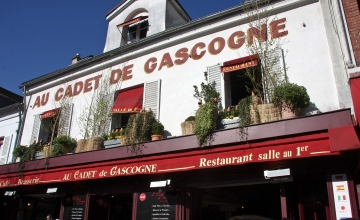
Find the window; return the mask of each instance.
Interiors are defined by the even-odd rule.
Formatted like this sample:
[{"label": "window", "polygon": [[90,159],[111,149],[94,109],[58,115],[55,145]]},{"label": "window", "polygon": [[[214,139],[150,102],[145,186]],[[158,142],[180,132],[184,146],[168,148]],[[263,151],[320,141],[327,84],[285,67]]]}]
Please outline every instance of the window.
[{"label": "window", "polygon": [[160,80],[156,80],[154,81],[146,82],[142,85],[137,87],[124,90],[120,90],[116,95],[116,99],[113,106],[112,111],[112,115],[111,130],[116,129],[125,128],[131,115],[136,113],[140,111],[144,108],[147,110],[151,109],[154,114],[156,119],[159,119],[160,89]]},{"label": "window", "polygon": [[129,25],[128,28],[128,43],[134,42],[138,40],[147,37],[148,25],[149,27],[147,18],[146,20],[141,21],[137,23]]},{"label": "window", "polygon": [[4,141],[4,137],[0,137],[0,151],[1,151]]},{"label": "window", "polygon": [[255,90],[251,79],[250,79],[249,75],[252,75],[254,80],[257,85],[261,85],[261,71],[259,65],[254,67],[250,67],[226,73],[224,77],[225,85],[225,106],[234,106],[238,104],[241,99],[251,96],[252,92],[257,93],[261,93],[257,96],[262,96],[263,91],[262,86],[258,87],[259,91]]},{"label": "window", "polygon": [[34,121],[33,128],[31,136],[31,143],[35,142],[39,142],[41,140],[43,144],[48,143],[51,141],[52,134],[54,133],[54,138],[61,135],[69,135],[70,133],[72,114],[73,108],[73,104],[63,105],[62,108],[59,108],[50,110],[34,116]]}]

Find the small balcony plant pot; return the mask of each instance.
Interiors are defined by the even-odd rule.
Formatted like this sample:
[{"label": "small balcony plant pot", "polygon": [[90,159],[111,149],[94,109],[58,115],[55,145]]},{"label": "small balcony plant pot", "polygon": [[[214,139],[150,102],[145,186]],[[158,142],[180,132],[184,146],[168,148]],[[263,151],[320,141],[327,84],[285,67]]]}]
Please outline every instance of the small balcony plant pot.
[{"label": "small balcony plant pot", "polygon": [[159,140],[163,139],[164,131],[164,127],[161,122],[155,122],[154,124],[153,122],[152,129],[152,136],[151,134],[152,141]]},{"label": "small balcony plant pot", "polygon": [[152,141],[161,140],[163,139],[163,135],[151,135]]}]

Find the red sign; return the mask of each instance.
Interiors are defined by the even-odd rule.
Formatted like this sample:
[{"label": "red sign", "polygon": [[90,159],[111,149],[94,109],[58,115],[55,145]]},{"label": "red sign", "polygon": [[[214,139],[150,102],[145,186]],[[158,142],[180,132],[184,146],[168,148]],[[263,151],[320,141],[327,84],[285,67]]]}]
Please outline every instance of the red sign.
[{"label": "red sign", "polygon": [[146,198],[146,194],[142,193],[141,193],[139,197],[140,201],[144,201]]},{"label": "red sign", "polygon": [[250,61],[242,63],[229,66],[227,66],[221,67],[221,72],[225,72],[224,73],[238,70],[243,69],[250,67],[256,66],[258,65],[258,61],[257,60],[254,60]]},{"label": "red sign", "polygon": [[331,153],[328,139],[304,141],[300,143],[283,144],[266,147],[257,147],[256,149],[254,144],[244,150],[245,144],[229,147],[207,149],[176,154],[176,158],[173,154],[143,158],[139,158],[101,163],[65,168],[58,168],[51,170],[36,171],[25,173],[21,180],[17,174],[5,175],[0,176],[0,187],[9,187],[21,185],[28,185],[75,181],[93,179],[142,174],[153,174],[173,172],[220,167],[227,166],[236,166],[249,163],[260,162],[265,162],[306,157],[330,155],[338,155],[338,153]]}]

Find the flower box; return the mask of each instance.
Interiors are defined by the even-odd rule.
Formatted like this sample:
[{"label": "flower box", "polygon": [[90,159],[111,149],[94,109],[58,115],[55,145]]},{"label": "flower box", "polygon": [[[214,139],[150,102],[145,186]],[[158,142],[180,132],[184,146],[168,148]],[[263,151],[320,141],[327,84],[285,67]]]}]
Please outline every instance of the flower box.
[{"label": "flower box", "polygon": [[117,147],[121,145],[121,139],[114,139],[110,140],[104,141],[104,145],[106,149],[107,148]]},{"label": "flower box", "polygon": [[44,158],[43,153],[44,152],[36,152],[35,155],[35,159],[40,159]]},{"label": "flower box", "polygon": [[223,119],[221,122],[221,124],[218,124],[218,128],[221,129],[226,129],[239,127],[239,117],[235,117],[231,119]]}]

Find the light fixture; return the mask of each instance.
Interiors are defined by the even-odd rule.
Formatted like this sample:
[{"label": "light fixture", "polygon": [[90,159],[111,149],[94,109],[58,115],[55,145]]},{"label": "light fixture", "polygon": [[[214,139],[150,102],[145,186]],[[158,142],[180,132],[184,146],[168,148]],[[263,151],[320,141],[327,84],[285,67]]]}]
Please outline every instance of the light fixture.
[{"label": "light fixture", "polygon": [[58,188],[48,188],[47,191],[47,193],[56,193]]},{"label": "light fixture", "polygon": [[170,186],[171,179],[170,181],[170,179],[166,180],[160,181],[154,181],[150,183],[150,188],[163,187]]},{"label": "light fixture", "polygon": [[264,174],[265,179],[269,179],[271,178],[285,176],[289,176],[290,174],[290,168],[286,168],[286,169],[268,170],[266,170],[265,169]]},{"label": "light fixture", "polygon": [[6,191],[4,195],[7,196],[11,196],[15,195],[16,191]]}]

